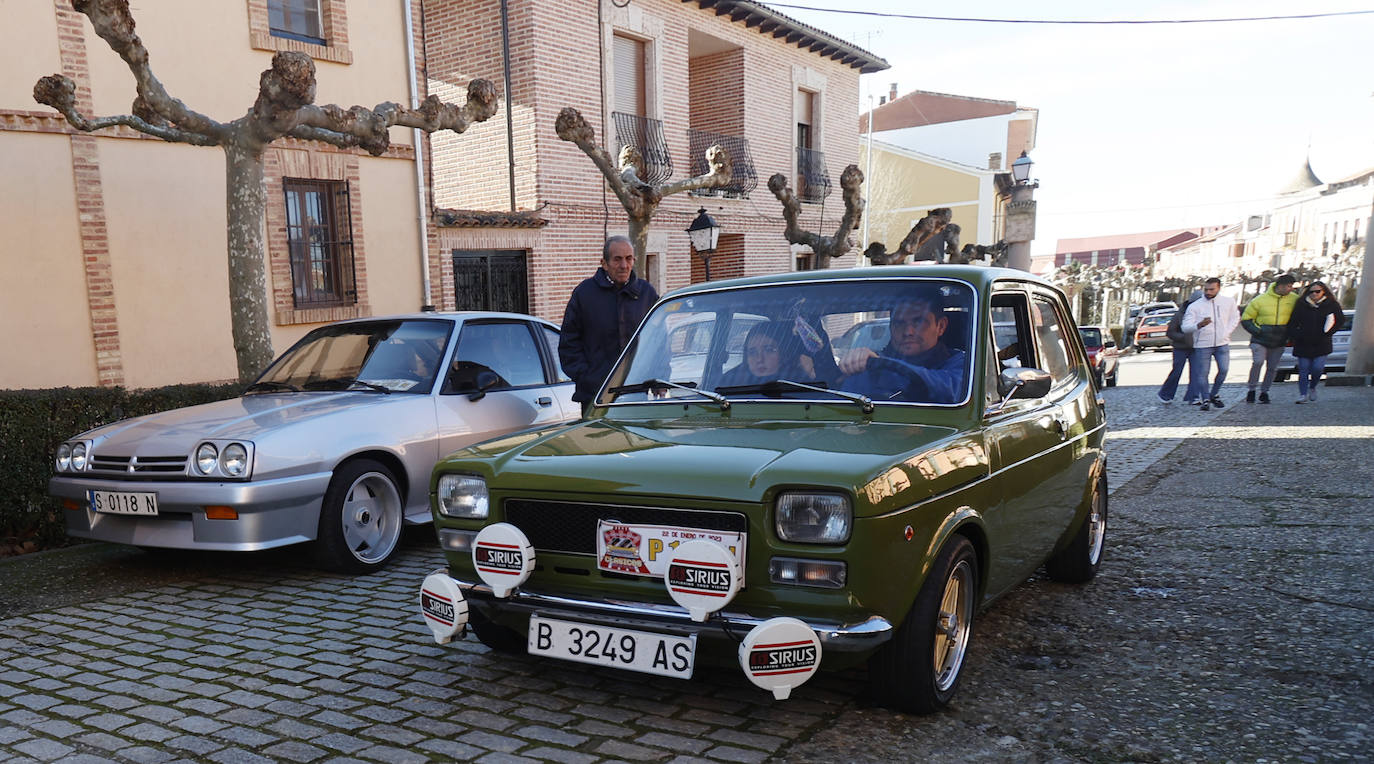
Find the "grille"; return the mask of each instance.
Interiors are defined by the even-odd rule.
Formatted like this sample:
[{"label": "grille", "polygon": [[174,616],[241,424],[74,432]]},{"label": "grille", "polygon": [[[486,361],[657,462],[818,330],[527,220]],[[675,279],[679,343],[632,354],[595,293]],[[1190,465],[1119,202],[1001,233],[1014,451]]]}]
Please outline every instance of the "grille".
[{"label": "grille", "polygon": [[702,511],[617,505],[544,501],[521,499],[509,499],[504,502],[505,519],[522,530],[536,550],[581,554],[595,554],[598,521],[603,519],[632,524],[675,526],[706,530],[748,532],[748,520],[743,514],[735,512]]},{"label": "grille", "polygon": [[88,468],[85,474],[106,476],[116,478],[138,478],[143,479],[160,476],[180,476],[186,473],[187,455],[169,456],[119,456],[104,454],[93,454]]}]

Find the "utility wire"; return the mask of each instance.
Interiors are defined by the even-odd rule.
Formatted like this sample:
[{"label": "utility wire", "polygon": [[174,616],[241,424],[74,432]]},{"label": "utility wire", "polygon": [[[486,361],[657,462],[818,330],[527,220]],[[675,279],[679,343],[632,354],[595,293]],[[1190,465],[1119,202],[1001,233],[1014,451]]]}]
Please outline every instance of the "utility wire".
[{"label": "utility wire", "polygon": [[781,3],[765,2],[771,7],[831,13],[932,21],[1013,24],[1056,25],[1144,25],[1224,23],[1307,19],[1374,14],[1374,9],[1270,16],[1187,19],[1107,20],[1081,20],[981,18],[967,17],[950,17],[845,9],[828,8]]}]

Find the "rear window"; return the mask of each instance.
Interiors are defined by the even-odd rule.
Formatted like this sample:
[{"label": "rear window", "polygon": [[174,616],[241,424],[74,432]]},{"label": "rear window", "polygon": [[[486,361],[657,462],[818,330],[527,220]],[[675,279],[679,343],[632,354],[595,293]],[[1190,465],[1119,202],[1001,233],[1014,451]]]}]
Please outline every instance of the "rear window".
[{"label": "rear window", "polygon": [[1143,322],[1143,326],[1158,326],[1167,325],[1171,319],[1171,316],[1165,315],[1153,315],[1145,318]]},{"label": "rear window", "polygon": [[1090,347],[1099,347],[1103,345],[1101,330],[1094,328],[1080,328],[1079,331],[1084,345]]}]

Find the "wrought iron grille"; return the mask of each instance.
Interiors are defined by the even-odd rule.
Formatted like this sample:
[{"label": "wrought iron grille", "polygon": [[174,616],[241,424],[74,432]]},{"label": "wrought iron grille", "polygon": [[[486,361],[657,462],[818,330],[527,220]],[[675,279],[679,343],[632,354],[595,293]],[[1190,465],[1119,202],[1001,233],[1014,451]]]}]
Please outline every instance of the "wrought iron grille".
[{"label": "wrought iron grille", "polygon": [[596,536],[598,521],[603,519],[635,524],[667,525],[695,529],[747,532],[749,519],[739,513],[564,502],[555,502],[524,499],[507,499],[504,503],[505,518],[524,532],[536,550],[556,551],[579,554],[594,554],[596,550]]},{"label": "wrought iron grille", "polygon": [[673,166],[664,135],[662,124],[659,120],[615,111],[612,115],[614,121],[617,141],[616,157],[624,146],[632,145],[639,149],[644,161],[644,172],[640,180],[650,184],[658,184],[667,181],[673,175]]},{"label": "wrought iron grille", "polygon": [[699,190],[698,194],[719,194],[738,197],[745,196],[757,187],[757,176],[750,151],[748,139],[704,130],[688,129],[692,176],[702,175],[709,171],[706,155],[707,150],[714,145],[719,144],[729,152],[733,163],[732,183],[720,188]]},{"label": "wrought iron grille", "polygon": [[526,262],[526,252],[518,250],[453,250],[453,260],[456,306],[456,310],[487,310],[528,313],[528,296]]},{"label": "wrought iron grille", "polygon": [[295,308],[307,308],[356,304],[355,276],[349,191],[348,182],[292,179],[285,179],[283,184],[286,198],[287,231]]},{"label": "wrought iron grille", "polygon": [[819,201],[830,195],[832,190],[824,155],[821,151],[797,147],[797,172],[798,180],[796,192],[801,199],[808,201]]}]

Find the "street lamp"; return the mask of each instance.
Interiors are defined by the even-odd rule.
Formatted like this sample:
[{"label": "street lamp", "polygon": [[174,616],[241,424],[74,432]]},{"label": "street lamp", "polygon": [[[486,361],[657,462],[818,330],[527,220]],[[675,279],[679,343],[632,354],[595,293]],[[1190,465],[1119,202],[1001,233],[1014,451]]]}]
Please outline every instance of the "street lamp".
[{"label": "street lamp", "polygon": [[698,255],[702,257],[704,263],[706,280],[710,281],[710,258],[717,247],[721,226],[701,207],[697,216],[686,230],[689,236],[693,248]]},{"label": "street lamp", "polygon": [[1017,185],[1021,185],[1025,184],[1029,181],[1031,168],[1033,164],[1032,160],[1028,157],[1027,152],[1023,150],[1018,158],[1011,164],[1011,169],[1014,181]]}]

